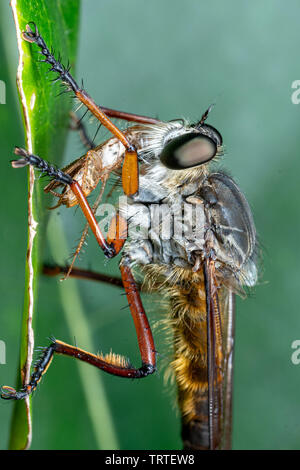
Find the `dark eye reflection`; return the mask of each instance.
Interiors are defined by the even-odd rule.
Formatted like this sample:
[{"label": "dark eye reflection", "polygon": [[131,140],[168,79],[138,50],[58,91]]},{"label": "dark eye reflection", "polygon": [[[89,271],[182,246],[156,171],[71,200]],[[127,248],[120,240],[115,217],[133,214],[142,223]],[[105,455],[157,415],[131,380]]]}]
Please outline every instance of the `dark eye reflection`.
[{"label": "dark eye reflection", "polygon": [[175,170],[181,170],[197,166],[205,163],[212,159],[217,154],[217,145],[212,139],[198,132],[194,132],[186,134],[177,137],[168,142],[164,148],[160,156],[160,160],[167,168]]}]

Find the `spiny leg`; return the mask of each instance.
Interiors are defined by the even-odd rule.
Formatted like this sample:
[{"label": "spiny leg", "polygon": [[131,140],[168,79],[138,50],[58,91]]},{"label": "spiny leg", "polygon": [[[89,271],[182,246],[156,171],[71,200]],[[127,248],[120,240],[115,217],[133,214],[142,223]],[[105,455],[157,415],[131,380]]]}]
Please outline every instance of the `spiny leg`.
[{"label": "spiny leg", "polygon": [[[11,399],[20,399],[30,394],[34,389],[51,362],[54,352],[71,356],[92,364],[111,374],[134,378],[141,378],[155,371],[155,350],[151,330],[140,299],[128,262],[124,262],[120,267],[123,283],[136,329],[142,361],[142,366],[138,369],[131,367],[117,356],[110,355],[108,359],[96,356],[56,340],[44,351],[41,359],[36,366],[30,381],[21,392],[16,392],[10,387],[2,387],[2,398]],[[41,53],[46,57],[45,61],[52,65],[52,70],[59,73],[59,78],[70,87],[78,98],[123,144],[126,149],[123,167],[123,186],[125,194],[130,195],[135,193],[138,189],[137,153],[126,137],[107,117],[88,95],[84,90],[80,90],[74,79],[69,73],[69,69],[65,69],[51,54],[44,41],[39,35],[37,29],[33,32],[27,24],[27,32],[22,35],[28,42],[34,42],[42,49]],[[85,197],[79,184],[68,175],[37,156],[29,154],[23,149],[17,148],[15,153],[23,158],[11,163],[15,169],[31,164],[63,184],[69,185],[77,199],[100,246],[108,258],[116,255],[117,251],[113,242],[107,243],[97,224],[93,213]],[[121,224],[119,219],[116,225]]]},{"label": "spiny leg", "polygon": [[[61,183],[69,186],[76,197],[80,206],[99,245],[103,251],[106,257],[111,258],[117,255],[120,251],[126,239],[111,239],[106,240],[101,230],[98,225],[93,212],[78,182],[72,179],[71,176],[58,169],[53,165],[44,160],[39,156],[31,154],[26,150],[17,146],[15,149],[15,154],[22,157],[21,159],[11,161],[13,168],[21,168],[28,165],[32,165],[41,172],[46,174],[55,180]],[[118,219],[118,224],[120,227],[127,226],[126,220],[119,216]],[[122,237],[121,230],[120,232],[121,236]]]},{"label": "spiny leg", "polygon": [[[70,73],[70,67],[64,67],[54,56],[50,51],[34,23],[30,23],[26,25],[26,30],[22,35],[27,42],[34,43],[41,49],[40,53],[46,58],[40,61],[45,62],[51,65],[50,71],[58,72],[58,76],[57,80],[61,80],[89,110],[126,148],[122,170],[122,181],[124,193],[129,196],[135,194],[138,190],[138,161],[137,152],[135,148],[128,140],[126,136],[107,116],[88,94],[84,89],[80,87]],[[30,28],[30,24],[34,25],[34,29]]]},{"label": "spiny leg", "polygon": [[47,370],[53,358],[54,353],[69,356],[90,364],[110,374],[127,378],[143,378],[155,372],[156,368],[156,353],[151,329],[140,298],[139,292],[130,268],[130,260],[125,256],[120,263],[120,268],[122,281],[126,294],[130,310],[135,326],[142,363],[140,368],[133,367],[124,357],[117,355],[111,353],[107,355],[95,355],[86,351],[58,340],[53,340],[51,344],[43,350],[42,356],[37,362],[29,382],[20,391],[16,391],[13,387],[6,386],[1,387],[1,397],[8,400],[11,399],[20,400],[31,394],[36,388],[42,377]]},{"label": "spiny leg", "polygon": [[[88,194],[94,189],[94,184],[98,184],[99,180],[105,182],[108,177],[109,173],[97,174],[96,179],[91,183],[89,172],[93,169],[95,162],[97,162],[98,154],[94,149],[89,149],[87,153],[78,159],[68,165],[61,170],[68,174],[72,178],[78,175],[82,186]],[[72,207],[72,205],[76,205],[76,202],[68,200],[68,192],[66,186],[62,189],[61,193],[56,192],[55,189],[62,185],[60,182],[54,179],[44,188],[44,192],[53,194],[54,196],[58,198],[58,202],[53,206],[48,209],[52,210],[60,207],[63,203],[68,207]]]},{"label": "spiny leg", "polygon": [[[127,224],[124,219],[117,214],[116,216],[112,218],[107,239],[113,243],[117,254],[119,253],[124,244],[127,237]],[[68,271],[63,279],[66,280],[70,274],[72,270],[77,257],[81,250],[86,238],[90,224],[87,222],[85,226],[81,237],[76,249],[74,255]],[[92,211],[95,216],[95,214],[103,196],[108,178],[109,174],[105,174],[101,179],[102,183],[101,189],[99,194],[97,198],[92,207]]]}]

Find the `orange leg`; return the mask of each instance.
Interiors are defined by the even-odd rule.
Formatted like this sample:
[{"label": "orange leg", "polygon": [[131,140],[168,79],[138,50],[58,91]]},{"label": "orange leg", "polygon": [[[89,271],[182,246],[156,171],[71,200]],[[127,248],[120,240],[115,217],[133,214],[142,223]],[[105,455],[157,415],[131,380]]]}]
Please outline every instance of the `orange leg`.
[{"label": "orange leg", "polygon": [[15,149],[15,154],[22,157],[20,159],[12,161],[12,166],[15,168],[21,168],[28,165],[32,165],[55,180],[64,184],[69,185],[71,189],[76,197],[86,219],[99,245],[102,249],[106,257],[111,258],[117,255],[122,248],[126,240],[127,234],[127,221],[118,214],[113,218],[110,231],[106,240],[97,222],[94,214],[78,182],[74,180],[66,173],[56,168],[38,156],[30,154],[27,150],[17,147]]},{"label": "orange leg", "polygon": [[153,118],[151,118],[147,116],[139,115],[131,113],[115,110],[101,106],[102,111],[108,116],[113,118],[125,120],[129,122],[132,122],[144,124],[158,124],[162,122],[161,120]]},{"label": "orange leg", "polygon": [[108,258],[112,258],[118,253],[114,246],[113,242],[109,243],[106,241],[98,225],[93,212],[79,184],[74,179],[70,185],[71,189],[75,195],[82,210],[96,239],[98,243],[104,252],[104,253]]},{"label": "orange leg", "polygon": [[[120,264],[121,278],[135,326],[142,363],[141,368],[135,368],[124,358],[118,355],[111,354],[104,356],[97,356],[57,340],[53,341],[44,351],[34,370],[29,382],[19,391],[7,386],[2,387],[0,396],[4,399],[22,399],[32,393],[51,363],[54,353],[70,356],[91,364],[111,374],[128,378],[143,378],[155,371],[156,361],[156,353],[151,329],[143,307],[138,289],[130,268],[130,261],[125,255]],[[32,165],[56,180],[69,185],[77,198],[80,206],[100,246],[107,257],[113,257],[120,251],[126,238],[125,234],[126,222],[122,217],[116,216],[111,225],[112,229],[106,241],[98,225],[94,215],[81,189],[80,185],[69,176],[37,156],[29,154],[25,149],[16,148],[15,153],[22,157],[12,162],[13,168],[20,168],[28,165]],[[118,230],[121,235],[119,239],[115,232]]]},{"label": "orange leg", "polygon": [[[22,399],[32,393],[51,363],[54,353],[70,356],[91,364],[111,374],[128,378],[141,378],[153,373],[156,365],[156,355],[153,338],[149,323],[144,310],[137,287],[130,268],[130,261],[125,256],[121,262],[120,267],[122,281],[129,305],[130,311],[134,321],[142,363],[140,368],[133,367],[125,358],[113,354],[97,356],[57,340],[53,340],[51,344],[44,351],[36,366],[28,384],[25,384],[21,391],[17,391],[10,387],[4,386],[1,390],[1,398],[6,399]],[[50,52],[35,26],[34,32],[28,24],[22,37],[29,42],[37,44],[45,58],[45,62],[51,64],[51,69],[59,74],[59,78],[73,91],[76,96],[97,118],[102,124],[116,136],[125,147],[125,153],[122,182],[125,195],[135,194],[138,190],[138,162],[136,150],[123,133],[118,129],[85,91],[79,88],[76,82],[69,73],[69,69],[65,69],[54,57]],[[98,225],[94,215],[79,184],[68,175],[37,156],[29,154],[26,150],[17,147],[15,151],[21,158],[12,162],[13,168],[20,168],[30,164],[59,182],[70,186],[100,246],[108,258],[113,257],[121,250],[126,238],[119,237],[112,238],[110,233],[107,241],[104,237]],[[117,215],[112,225],[124,234],[127,222]]]}]

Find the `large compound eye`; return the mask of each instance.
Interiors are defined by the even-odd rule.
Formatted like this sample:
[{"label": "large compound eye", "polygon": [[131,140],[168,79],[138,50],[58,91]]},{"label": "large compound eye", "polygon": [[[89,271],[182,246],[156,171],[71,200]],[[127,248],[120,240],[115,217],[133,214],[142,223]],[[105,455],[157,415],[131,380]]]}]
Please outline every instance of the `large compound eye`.
[{"label": "large compound eye", "polygon": [[202,124],[201,126],[197,127],[197,124],[196,127],[200,133],[207,136],[213,140],[216,144],[218,146],[222,146],[222,144],[223,140],[221,135],[217,129],[210,125],[206,124]]},{"label": "large compound eye", "polygon": [[205,163],[212,159],[217,154],[217,146],[215,142],[208,137],[197,132],[193,132],[179,136],[167,143],[160,156],[160,160],[167,168],[175,170],[181,170],[197,166]]}]

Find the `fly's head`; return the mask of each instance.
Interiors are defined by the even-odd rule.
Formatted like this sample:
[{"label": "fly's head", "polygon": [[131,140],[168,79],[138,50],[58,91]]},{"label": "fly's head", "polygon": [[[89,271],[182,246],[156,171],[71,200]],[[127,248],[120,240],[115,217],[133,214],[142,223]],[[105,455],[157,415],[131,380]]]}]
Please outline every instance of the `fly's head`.
[{"label": "fly's head", "polygon": [[204,165],[209,162],[222,152],[222,135],[212,126],[204,123],[211,108],[211,106],[203,115],[197,123],[185,127],[185,132],[181,133],[178,135],[167,140],[168,136],[160,155],[160,162],[167,168],[173,170],[186,170]]},{"label": "fly's head", "polygon": [[178,120],[167,122],[162,122],[153,126],[145,126],[144,130],[145,134],[144,144],[140,151],[141,159],[148,163],[146,171],[149,177],[152,182],[157,182],[172,189],[178,188],[187,182],[192,183],[201,180],[202,177],[207,175],[208,164],[223,153],[222,142],[222,137],[218,130],[205,122],[211,107],[203,114],[203,115],[197,123],[191,124],[183,120]]}]

